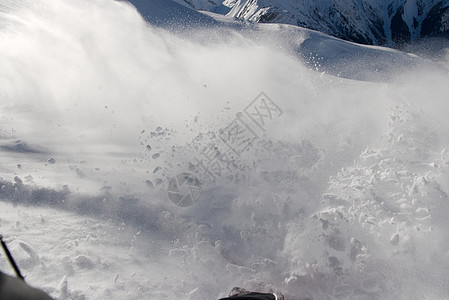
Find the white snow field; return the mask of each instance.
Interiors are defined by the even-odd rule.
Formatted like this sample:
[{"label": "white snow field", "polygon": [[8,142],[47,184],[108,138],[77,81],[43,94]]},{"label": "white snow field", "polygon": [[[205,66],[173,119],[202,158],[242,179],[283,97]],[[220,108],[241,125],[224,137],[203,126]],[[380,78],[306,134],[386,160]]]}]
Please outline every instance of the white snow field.
[{"label": "white snow field", "polygon": [[[63,1],[50,0],[0,2],[0,230],[30,285],[42,288],[56,299],[217,299],[225,296],[234,285],[263,291],[280,290],[290,299],[447,299],[449,295],[449,126],[447,120],[449,109],[448,60],[431,62],[410,54],[384,48],[361,46],[298,27],[240,22],[212,14],[202,14],[167,0],[131,1],[93,0]],[[0,270],[13,275],[4,253],[0,254]]]}]

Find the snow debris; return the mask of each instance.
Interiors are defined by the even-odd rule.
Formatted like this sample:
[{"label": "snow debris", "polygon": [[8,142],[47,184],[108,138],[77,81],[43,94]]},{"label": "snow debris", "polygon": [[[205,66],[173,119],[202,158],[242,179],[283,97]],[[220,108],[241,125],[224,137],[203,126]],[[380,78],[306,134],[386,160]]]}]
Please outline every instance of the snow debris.
[{"label": "snow debris", "polygon": [[395,233],[390,239],[390,244],[394,245],[398,245],[400,238],[399,234],[397,233]]},{"label": "snow debris", "polygon": [[94,268],[95,264],[93,263],[91,259],[90,259],[84,255],[79,255],[79,256],[75,258],[75,263],[79,268],[84,269],[90,269]]}]

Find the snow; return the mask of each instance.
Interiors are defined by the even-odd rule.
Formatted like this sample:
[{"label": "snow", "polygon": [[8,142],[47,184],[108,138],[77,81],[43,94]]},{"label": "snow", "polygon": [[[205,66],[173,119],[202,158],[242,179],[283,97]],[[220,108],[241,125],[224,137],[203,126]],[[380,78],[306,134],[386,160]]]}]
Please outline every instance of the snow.
[{"label": "snow", "polygon": [[[410,34],[409,39],[414,40],[424,37],[421,33],[422,24],[432,9],[439,9],[439,5],[443,7],[448,5],[448,1],[422,0],[369,0],[355,1],[319,0],[313,1],[283,0],[241,0],[237,1],[220,1],[232,10],[220,12],[229,16],[254,22],[290,24],[318,30],[325,33],[348,40],[367,44],[384,45],[391,46],[398,42],[392,36],[392,31],[400,30],[400,28],[391,28],[393,16],[399,13]],[[221,13],[215,9],[216,5],[210,7],[210,0],[197,0],[193,2],[189,0],[177,0],[195,9],[207,10],[212,12]],[[439,26],[437,21],[434,26]]]},{"label": "snow", "polygon": [[[31,5],[10,5],[1,13],[0,54],[0,230],[30,285],[42,288],[56,299],[212,299],[224,297],[234,285],[261,290],[281,290],[291,299],[446,299],[448,294],[448,186],[447,62],[433,62],[395,50],[345,42],[308,29],[276,24],[252,24],[201,13],[167,0],[132,1],[136,8],[124,1],[36,1]],[[187,207],[179,207],[169,200],[169,180],[185,173],[194,175],[202,184],[199,190],[195,184],[178,188],[183,193],[201,191],[201,198]],[[244,124],[252,129],[230,149],[230,128],[243,128]],[[211,156],[224,169],[204,171],[198,162],[207,164]],[[0,270],[12,274],[6,258],[0,255]]]},{"label": "snow", "polygon": [[[171,257],[168,252],[174,245],[169,241],[160,240],[146,234],[141,234],[130,226],[113,221],[93,219],[54,209],[15,207],[11,204],[1,202],[2,218],[2,231],[8,232],[7,242],[19,265],[26,276],[27,283],[38,285],[54,297],[62,299],[102,299],[110,296],[116,299],[150,299],[158,297],[169,298],[186,298],[181,291],[195,284],[189,273],[194,271],[182,264],[179,257],[166,259]],[[40,257],[34,258],[29,253],[29,247],[20,240],[25,240],[31,245],[39,249]],[[2,259],[1,266],[2,270],[9,271],[8,262]]]},{"label": "snow", "polygon": [[[131,2],[134,7],[139,10],[139,13],[148,21],[155,25],[169,27],[174,25],[181,26],[189,26],[194,25],[203,27],[216,25],[217,22],[212,18],[204,14],[200,13],[188,6],[183,1],[179,1],[181,4],[174,1],[156,0],[151,0],[147,1],[143,0],[133,0],[131,1],[122,1],[125,3]],[[211,9],[211,3],[207,3],[206,7]],[[198,6],[198,9],[206,9],[202,6]],[[213,8],[212,11],[216,11]]]}]

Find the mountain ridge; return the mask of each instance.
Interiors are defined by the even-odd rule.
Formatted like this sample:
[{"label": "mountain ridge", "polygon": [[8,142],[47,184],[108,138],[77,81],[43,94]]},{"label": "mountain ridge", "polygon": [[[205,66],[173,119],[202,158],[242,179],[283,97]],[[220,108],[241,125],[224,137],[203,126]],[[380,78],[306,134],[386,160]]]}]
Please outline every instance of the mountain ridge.
[{"label": "mountain ridge", "polygon": [[426,37],[449,37],[449,0],[388,0],[384,1],[364,0],[321,0],[310,2],[295,0],[282,1],[278,0],[174,0],[179,3],[197,10],[203,10],[226,15],[235,18],[257,23],[279,23],[295,25],[315,30],[340,38],[354,42],[373,45],[385,45],[390,46],[420,39]]}]

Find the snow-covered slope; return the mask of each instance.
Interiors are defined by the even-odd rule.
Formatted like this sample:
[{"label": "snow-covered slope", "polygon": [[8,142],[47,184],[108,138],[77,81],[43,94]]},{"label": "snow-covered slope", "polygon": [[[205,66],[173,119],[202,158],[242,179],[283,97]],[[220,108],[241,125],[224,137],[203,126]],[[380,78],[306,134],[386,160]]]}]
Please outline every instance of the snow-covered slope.
[{"label": "snow-covered slope", "polygon": [[125,1],[123,0],[124,3],[131,3],[139,12],[142,17],[149,21],[154,25],[161,26],[177,26],[181,27],[196,26],[212,26],[218,24],[213,18],[194,10],[190,7],[186,7],[170,0],[169,1],[159,0],[137,0]]},{"label": "snow-covered slope", "polygon": [[[171,1],[159,0],[153,0],[149,3],[145,1],[131,0],[130,2],[136,7],[145,20],[153,25],[162,26],[182,35],[189,34],[194,39],[202,41],[204,37],[195,33],[198,27],[206,28],[212,28],[220,33],[213,37],[207,36],[208,42],[222,42],[237,32],[247,39],[257,42],[268,40],[275,45],[279,43],[279,51],[288,52],[305,62],[306,65],[315,70],[346,78],[361,80],[386,80],[402,72],[403,68],[426,69],[430,63],[413,55],[391,49],[378,47],[371,47],[342,40],[315,31],[292,25],[243,23],[232,19],[215,14],[204,14],[185,7]],[[446,72],[445,68],[438,66],[432,66],[439,70]]]},{"label": "snow-covered slope", "polygon": [[[447,123],[448,76],[444,61],[432,64],[412,55],[379,47],[361,46],[298,27],[275,24],[250,24],[211,14],[203,14],[166,0],[133,1],[137,8],[125,1],[99,0],[10,2],[0,11],[0,229],[30,284],[41,287],[58,299],[217,299],[237,285],[252,289],[281,289],[291,299],[446,299],[449,292],[447,197],[449,127]],[[177,206],[172,201],[185,193],[192,206]],[[0,256],[0,270],[11,273],[4,255]],[[179,183],[192,174],[200,180],[191,185]]]},{"label": "snow-covered slope", "polygon": [[[449,36],[449,2],[445,0],[409,0],[405,1],[391,0],[378,1],[368,0],[359,1],[355,0],[339,0],[335,1],[327,0],[312,1],[292,0],[285,1],[271,0],[240,0],[238,1],[224,1],[225,6],[233,8],[227,15],[236,18],[248,20],[254,22],[292,24],[316,30],[344,39],[361,43],[381,45],[408,41],[429,36]],[[212,2],[207,0],[193,2],[185,0],[177,0],[191,5],[195,9],[214,11],[221,1]]]},{"label": "snow-covered slope", "polygon": [[222,14],[226,14],[230,11],[237,1],[238,0],[174,0],[174,2],[176,2],[191,8],[196,9],[194,10],[207,11]]}]

